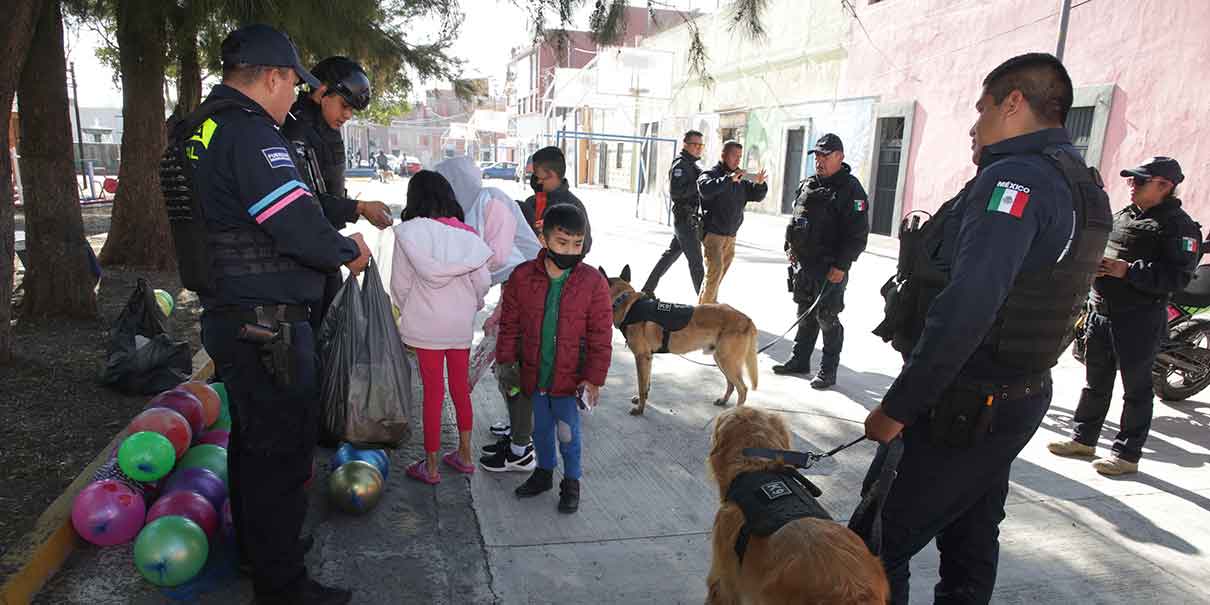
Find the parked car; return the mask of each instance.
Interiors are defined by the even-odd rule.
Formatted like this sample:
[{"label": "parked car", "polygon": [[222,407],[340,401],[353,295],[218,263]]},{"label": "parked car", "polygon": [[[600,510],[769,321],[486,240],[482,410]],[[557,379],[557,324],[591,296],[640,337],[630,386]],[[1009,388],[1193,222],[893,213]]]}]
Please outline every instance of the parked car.
[{"label": "parked car", "polygon": [[[516,180],[521,183],[528,183],[530,177],[533,173],[533,160],[531,155],[526,161],[524,165],[518,164],[515,176]],[[522,165],[524,169],[522,171]]]},{"label": "parked car", "polygon": [[406,168],[408,176],[414,175],[422,169],[421,161],[415,156],[404,156],[403,164]]},{"label": "parked car", "polygon": [[484,180],[491,179],[495,179],[512,180],[516,178],[517,164],[510,162],[497,162],[483,169],[482,175]]}]

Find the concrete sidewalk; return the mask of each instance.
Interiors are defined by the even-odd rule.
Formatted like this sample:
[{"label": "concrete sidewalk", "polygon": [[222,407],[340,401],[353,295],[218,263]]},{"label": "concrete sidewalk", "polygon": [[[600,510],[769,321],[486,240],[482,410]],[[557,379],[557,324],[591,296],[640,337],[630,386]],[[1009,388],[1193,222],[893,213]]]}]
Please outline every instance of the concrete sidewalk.
[{"label": "concrete sidewalk", "polygon": [[[405,479],[402,466],[419,456],[419,426],[412,446],[394,456],[389,488],[379,508],[361,519],[333,513],[316,497],[309,519],[318,541],[307,561],[321,580],[356,588],[355,603],[649,603],[702,603],[709,560],[709,532],[719,495],[704,471],[711,421],[719,410],[710,404],[725,386],[719,371],[671,355],[658,356],[654,366],[651,397],[645,417],[628,416],[629,399],[637,391],[633,359],[615,331],[613,364],[600,408],[584,418],[584,492],[578,515],[557,514],[555,493],[521,502],[511,492],[525,474],[477,472],[469,481],[446,473],[437,489]],[[1065,434],[1083,379],[1083,368],[1067,356],[1055,370],[1055,401],[1041,430],[1014,466],[1007,518],[1001,527],[1001,561],[994,603],[1209,603],[1210,497],[1210,416],[1209,393],[1175,405],[1156,401],[1154,424],[1139,475],[1119,480],[1099,476],[1086,461],[1057,458],[1045,451],[1045,442]],[[760,384],[748,404],[782,412],[791,424],[797,448],[828,449],[860,435],[866,412],[876,405],[900,368],[900,356],[869,332],[881,319],[880,285],[894,269],[894,240],[874,240],[853,269],[842,319],[848,329],[837,388],[824,392],[812,391],[803,378],[775,376],[768,368],[789,356],[791,343],[779,342],[760,358]],[[785,288],[785,260],[780,250],[785,218],[750,214],[740,233],[735,264],[724,282],[719,298],[750,315],[758,325],[762,345],[773,340],[792,322],[796,311]],[[588,205],[594,228],[594,250],[586,262],[615,274],[628,262],[640,283],[672,236],[668,227],[633,220],[633,194],[588,189],[577,192]],[[37,601],[44,603],[155,603],[165,598],[136,575],[127,548],[81,550]],[[824,491],[822,504],[843,521],[857,504],[859,485],[874,448],[865,442],[840,454],[812,478]],[[490,373],[474,390],[476,447],[491,441],[485,427],[506,415]],[[913,603],[929,603],[937,572],[936,551],[928,547],[913,561]],[[679,261],[666,275],[658,291],[665,300],[688,303],[694,298],[685,264]],[[248,602],[246,581],[203,597],[202,603]],[[397,200],[404,187],[376,185],[361,198]],[[1122,407],[1118,393],[1101,445],[1106,452]],[[455,443],[451,417],[446,417],[445,446]],[[710,362],[704,355],[692,354],[690,360]],[[524,192],[505,182],[517,198]]]}]

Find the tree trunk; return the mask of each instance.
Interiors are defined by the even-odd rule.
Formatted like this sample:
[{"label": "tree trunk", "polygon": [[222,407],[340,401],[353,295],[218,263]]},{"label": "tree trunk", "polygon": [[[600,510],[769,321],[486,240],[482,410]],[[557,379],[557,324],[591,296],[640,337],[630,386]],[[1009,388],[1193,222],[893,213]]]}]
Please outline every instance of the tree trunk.
[{"label": "tree trunk", "polygon": [[67,92],[61,5],[60,0],[45,0],[19,83],[19,111],[24,135],[20,141],[29,266],[25,273],[22,315],[28,317],[92,317],[96,315],[95,281],[90,271],[88,245],[85,240],[71,150],[73,144]]},{"label": "tree trunk", "polygon": [[18,79],[22,72],[36,23],[44,4],[43,0],[12,0],[5,11],[5,18],[0,20],[0,364],[11,361],[12,348],[11,331],[11,308],[13,288],[14,231],[13,168],[10,150],[10,125],[11,111]]},{"label": "tree trunk", "polygon": [[165,141],[165,106],[161,90],[165,75],[166,33],[165,5],[158,0],[118,0],[116,25],[123,94],[123,137],[120,150],[119,185],[114,202],[110,231],[100,257],[103,265],[165,270],[175,269],[175,256],[170,237],[166,212],[159,186],[158,168]]},{"label": "tree trunk", "polygon": [[191,0],[184,0],[181,6],[177,8],[174,23],[174,34],[179,63],[177,82],[177,99],[176,114],[183,117],[197,108],[201,101],[201,70],[199,60],[197,20]]}]

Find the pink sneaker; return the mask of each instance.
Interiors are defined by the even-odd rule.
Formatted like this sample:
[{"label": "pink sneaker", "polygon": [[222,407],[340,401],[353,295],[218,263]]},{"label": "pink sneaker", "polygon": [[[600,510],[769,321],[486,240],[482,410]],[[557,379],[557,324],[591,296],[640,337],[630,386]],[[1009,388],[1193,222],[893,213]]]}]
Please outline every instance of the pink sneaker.
[{"label": "pink sneaker", "polygon": [[463,463],[458,456],[456,451],[450,451],[442,459],[445,463],[461,473],[466,474],[473,474],[475,471],[475,466]]},{"label": "pink sneaker", "polygon": [[406,476],[430,485],[435,485],[441,482],[440,475],[429,475],[426,461],[422,459],[407,467],[406,472]]}]

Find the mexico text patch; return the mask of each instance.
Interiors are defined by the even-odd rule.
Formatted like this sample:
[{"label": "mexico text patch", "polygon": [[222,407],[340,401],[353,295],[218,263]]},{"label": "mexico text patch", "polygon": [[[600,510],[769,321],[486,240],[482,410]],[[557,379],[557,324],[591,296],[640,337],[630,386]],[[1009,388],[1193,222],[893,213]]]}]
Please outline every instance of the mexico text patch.
[{"label": "mexico text patch", "polygon": [[1010,181],[998,181],[987,206],[988,211],[1002,212],[1018,218],[1022,217],[1030,196],[1030,188]]},{"label": "mexico text patch", "polygon": [[292,159],[286,148],[282,147],[271,147],[262,149],[262,153],[269,164],[271,168],[285,168],[294,166]]}]

